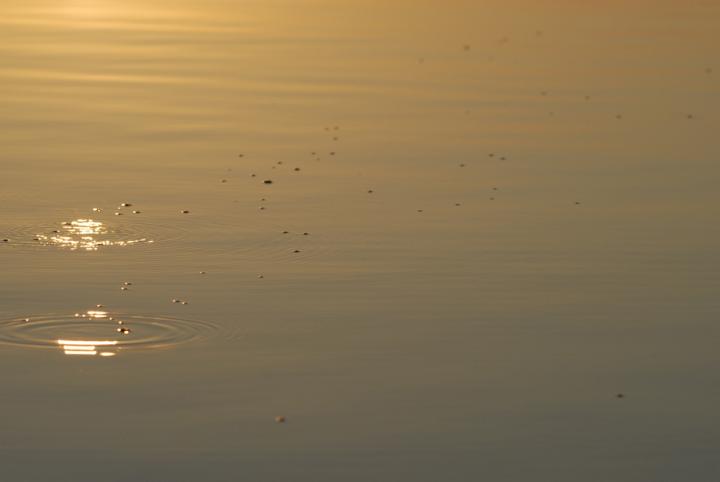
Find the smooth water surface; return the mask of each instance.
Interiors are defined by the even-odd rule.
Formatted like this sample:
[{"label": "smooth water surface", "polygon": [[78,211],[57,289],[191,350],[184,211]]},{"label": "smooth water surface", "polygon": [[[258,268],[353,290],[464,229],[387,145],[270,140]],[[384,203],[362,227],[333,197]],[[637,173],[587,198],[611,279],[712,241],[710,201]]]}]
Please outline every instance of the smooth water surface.
[{"label": "smooth water surface", "polygon": [[0,463],[3,481],[459,481],[714,481],[720,478],[718,315],[719,259],[720,4],[711,1],[423,0],[1,0],[0,5],[0,377],[2,381]]}]

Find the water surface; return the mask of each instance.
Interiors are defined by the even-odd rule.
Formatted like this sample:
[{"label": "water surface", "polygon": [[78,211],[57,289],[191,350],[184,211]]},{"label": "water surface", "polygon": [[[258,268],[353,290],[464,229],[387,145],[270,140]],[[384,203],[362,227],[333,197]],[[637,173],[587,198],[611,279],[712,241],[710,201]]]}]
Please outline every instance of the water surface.
[{"label": "water surface", "polygon": [[716,135],[720,102],[720,7],[713,2],[434,1],[224,0],[3,0],[0,6],[0,240],[0,346],[3,420],[0,459],[5,480],[342,481],[714,481],[720,476],[717,383],[719,197]]}]

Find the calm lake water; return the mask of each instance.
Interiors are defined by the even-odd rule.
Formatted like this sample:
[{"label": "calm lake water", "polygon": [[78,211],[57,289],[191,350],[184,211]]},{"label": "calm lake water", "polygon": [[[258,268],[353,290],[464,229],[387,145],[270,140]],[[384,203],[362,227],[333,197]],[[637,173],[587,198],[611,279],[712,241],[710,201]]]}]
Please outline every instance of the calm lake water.
[{"label": "calm lake water", "polygon": [[713,1],[572,2],[568,0],[346,0],[1,0],[0,5],[0,345],[2,481],[305,481],[309,482],[486,481],[717,481],[720,477],[718,316],[720,312],[720,167],[720,4]]}]

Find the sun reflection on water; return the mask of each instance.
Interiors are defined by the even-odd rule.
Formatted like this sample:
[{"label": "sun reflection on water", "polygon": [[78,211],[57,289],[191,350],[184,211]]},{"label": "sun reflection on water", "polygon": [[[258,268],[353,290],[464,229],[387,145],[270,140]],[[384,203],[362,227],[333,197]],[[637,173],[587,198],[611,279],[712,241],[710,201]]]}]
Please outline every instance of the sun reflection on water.
[{"label": "sun reflection on water", "polygon": [[107,318],[109,314],[105,311],[93,310],[91,310],[86,312],[87,313],[80,316],[82,317],[86,317],[98,319],[103,318]]},{"label": "sun reflection on water", "polygon": [[[118,340],[82,340],[58,339],[57,344],[61,346],[65,355],[76,356],[91,356],[98,355],[107,357],[116,355],[116,351],[107,351],[118,345]],[[103,311],[99,310],[89,310],[82,314],[76,313],[75,317],[94,319],[103,319],[114,320],[109,315],[107,311]],[[99,309],[103,305],[98,305]]]},{"label": "sun reflection on water", "polygon": [[117,246],[128,246],[140,243],[152,243],[153,241],[147,238],[131,239],[114,239],[116,237],[104,223],[90,219],[77,219],[72,221],[63,223],[60,230],[56,230],[48,234],[40,234],[36,235],[36,240],[46,244],[68,249],[73,250],[96,251],[102,247]]},{"label": "sun reflection on water", "polygon": [[53,348],[67,355],[112,357],[128,351],[134,352],[158,349],[173,348],[192,341],[197,341],[207,338],[220,328],[208,322],[169,317],[108,311],[101,303],[88,310],[65,315],[59,314],[33,315],[0,320],[0,348],[4,345],[19,347]]},{"label": "sun reflection on water", "polygon": [[68,340],[60,339],[56,341],[63,349],[65,355],[74,356],[93,356],[97,355],[104,356],[113,356],[117,353],[108,350],[116,346],[119,342],[112,340]]}]

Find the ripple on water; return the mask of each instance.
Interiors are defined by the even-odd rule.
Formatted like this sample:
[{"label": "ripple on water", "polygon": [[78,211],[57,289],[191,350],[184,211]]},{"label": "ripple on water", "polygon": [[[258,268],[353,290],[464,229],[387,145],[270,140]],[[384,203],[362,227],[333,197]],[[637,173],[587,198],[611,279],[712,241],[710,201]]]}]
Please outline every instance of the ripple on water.
[{"label": "ripple on water", "polygon": [[86,311],[88,312],[65,315],[47,314],[4,320],[0,320],[0,344],[29,348],[50,348],[64,350],[67,355],[98,355],[109,356],[128,350],[166,349],[201,340],[210,338],[219,332],[219,326],[209,322],[151,315]]},{"label": "ripple on water", "polygon": [[13,247],[28,249],[36,248],[55,248],[73,251],[97,251],[105,248],[152,244],[158,241],[163,242],[181,238],[184,234],[183,230],[172,226],[157,224],[137,222],[123,224],[106,222],[90,218],[81,218],[56,224],[29,226],[15,226],[1,230],[0,236],[5,240],[3,244]]},{"label": "ripple on water", "polygon": [[[161,245],[164,249],[153,249],[153,256],[162,256],[169,253],[177,260],[185,258],[195,259],[217,255],[233,255],[252,260],[263,260],[281,262],[297,262],[308,261],[320,255],[327,247],[322,242],[322,237],[314,234],[304,236],[302,232],[288,232],[282,227],[264,221],[254,222],[222,222],[209,220],[198,216],[191,219],[182,219],[175,223],[160,223],[147,220],[101,221],[94,218],[82,218],[55,224],[31,226],[16,226],[0,229],[0,247],[15,248],[23,250],[54,249],[79,252],[93,252],[126,247],[148,247]],[[150,263],[154,261],[151,257],[144,260]]]}]

